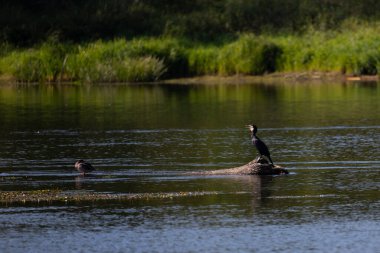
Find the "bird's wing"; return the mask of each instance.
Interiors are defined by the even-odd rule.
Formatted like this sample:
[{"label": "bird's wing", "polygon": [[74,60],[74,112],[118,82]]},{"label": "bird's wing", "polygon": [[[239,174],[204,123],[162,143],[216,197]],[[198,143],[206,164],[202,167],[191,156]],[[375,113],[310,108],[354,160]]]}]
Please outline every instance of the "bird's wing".
[{"label": "bird's wing", "polygon": [[86,169],[91,170],[95,170],[95,168],[90,164],[85,162],[84,164],[83,162],[83,167],[84,165]]},{"label": "bird's wing", "polygon": [[264,142],[259,139],[258,139],[256,144],[261,154],[268,156],[270,155],[269,149],[268,148]]}]

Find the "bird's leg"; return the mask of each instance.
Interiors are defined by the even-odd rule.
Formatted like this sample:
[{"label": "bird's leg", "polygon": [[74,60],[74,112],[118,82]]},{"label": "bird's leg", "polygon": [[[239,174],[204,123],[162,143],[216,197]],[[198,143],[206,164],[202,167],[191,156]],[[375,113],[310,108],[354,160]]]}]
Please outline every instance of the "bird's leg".
[{"label": "bird's leg", "polygon": [[267,161],[269,165],[270,163],[273,167],[274,165],[270,157],[266,156],[264,156],[266,161]]},{"label": "bird's leg", "polygon": [[260,162],[261,159],[265,161],[265,162],[269,164],[270,162],[267,156],[263,155],[260,155],[259,160]]}]

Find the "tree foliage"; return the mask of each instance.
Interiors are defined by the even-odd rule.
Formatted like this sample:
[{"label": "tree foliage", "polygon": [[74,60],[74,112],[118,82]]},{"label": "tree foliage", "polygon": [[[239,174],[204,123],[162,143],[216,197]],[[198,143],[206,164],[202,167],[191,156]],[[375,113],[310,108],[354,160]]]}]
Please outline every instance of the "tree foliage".
[{"label": "tree foliage", "polygon": [[207,41],[222,37],[234,36],[238,33],[246,32],[258,34],[265,32],[302,32],[310,27],[316,27],[320,29],[334,29],[339,27],[341,23],[348,19],[371,21],[379,19],[380,2],[375,0],[226,0],[83,0],[3,0],[0,9],[0,40],[19,45],[30,45],[44,41],[53,35],[64,41],[80,42],[119,37],[125,37],[129,39],[136,36],[149,36],[172,35]]}]

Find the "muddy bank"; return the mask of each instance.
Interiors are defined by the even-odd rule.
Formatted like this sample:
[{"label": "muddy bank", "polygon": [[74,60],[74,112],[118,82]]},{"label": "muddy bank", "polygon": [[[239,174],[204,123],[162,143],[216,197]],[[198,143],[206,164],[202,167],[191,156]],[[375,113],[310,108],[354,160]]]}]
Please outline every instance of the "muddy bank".
[{"label": "muddy bank", "polygon": [[219,194],[216,192],[189,192],[157,193],[146,193],[124,194],[112,194],[81,191],[66,191],[54,189],[45,189],[47,190],[24,191],[0,191],[0,203],[4,204],[21,203],[40,203],[61,202],[65,203],[80,202],[111,201],[112,200],[123,201],[142,200],[165,199],[211,195]]},{"label": "muddy bank", "polygon": [[[215,75],[199,76],[184,78],[170,79],[151,82],[114,82],[108,83],[113,85],[118,84],[171,84],[194,85],[205,85],[228,84],[241,84],[264,83],[270,84],[273,83],[298,83],[313,82],[317,83],[322,82],[372,82],[380,80],[378,75],[360,75],[358,76],[342,74],[338,72],[317,72],[312,71],[308,72],[278,72],[262,75],[244,75],[222,76]],[[15,84],[23,83],[24,82],[19,82],[13,77],[9,75],[0,75],[0,85]],[[61,82],[48,82],[48,84],[58,84],[62,85],[67,84],[73,84],[73,82],[67,81],[63,81]],[[39,82],[28,82],[28,84],[35,84]],[[100,84],[108,84],[103,82]]]},{"label": "muddy bank", "polygon": [[313,82],[348,82],[355,81],[360,82],[375,81],[379,81],[379,75],[363,75],[357,76],[341,74],[340,72],[317,72],[311,71],[309,72],[278,72],[270,74],[264,75],[253,76],[245,75],[223,76],[201,76],[188,78],[184,78],[165,80],[159,83],[170,84],[187,84],[191,85],[200,84],[208,85],[223,84],[240,84],[263,83],[283,83],[292,82],[296,83]]}]

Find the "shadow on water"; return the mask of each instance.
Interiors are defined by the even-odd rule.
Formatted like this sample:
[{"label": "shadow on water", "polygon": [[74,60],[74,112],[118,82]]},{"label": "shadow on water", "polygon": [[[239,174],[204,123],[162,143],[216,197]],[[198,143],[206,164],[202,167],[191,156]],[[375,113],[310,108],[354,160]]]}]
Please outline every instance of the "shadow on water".
[{"label": "shadow on water", "polygon": [[271,187],[274,183],[274,176],[260,176],[252,175],[250,176],[233,176],[230,178],[226,178],[227,183],[225,184],[240,185],[236,187],[242,191],[231,192],[229,193],[233,195],[238,194],[242,194],[244,193],[250,196],[251,200],[251,207],[253,212],[260,207],[263,201],[264,201],[272,195]]},{"label": "shadow on water", "polygon": [[75,188],[76,190],[80,190],[85,188],[86,182],[90,182],[88,181],[101,178],[100,176],[97,176],[93,174],[88,174],[86,175],[79,175],[75,177]]}]

